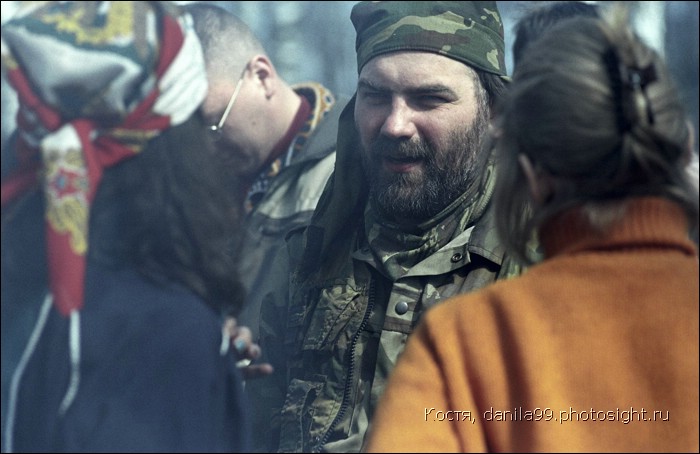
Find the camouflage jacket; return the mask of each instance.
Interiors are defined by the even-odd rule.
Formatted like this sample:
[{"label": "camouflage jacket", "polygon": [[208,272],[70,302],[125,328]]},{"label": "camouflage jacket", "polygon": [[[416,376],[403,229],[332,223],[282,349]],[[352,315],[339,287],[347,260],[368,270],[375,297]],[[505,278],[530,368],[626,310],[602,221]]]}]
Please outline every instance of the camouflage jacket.
[{"label": "camouflage jacket", "polygon": [[506,256],[496,237],[490,202],[493,178],[484,177],[488,183],[473,194],[466,194],[432,220],[407,233],[376,218],[366,193],[367,186],[357,155],[358,140],[353,121],[354,99],[341,113],[335,170],[326,187],[309,226],[291,233],[287,241],[290,251],[292,275],[289,305],[264,304],[261,312],[260,341],[265,357],[276,368],[273,376],[249,381],[245,386],[252,400],[254,450],[264,452],[359,451],[379,397],[408,336],[425,310],[448,297],[473,290],[499,279],[519,273],[519,268]]},{"label": "camouflage jacket", "polygon": [[289,271],[285,238],[289,231],[308,223],[326,182],[334,168],[338,117],[347,99],[336,100],[330,91],[318,83],[308,82],[292,86],[296,92],[308,100],[311,110],[308,119],[293,141],[288,152],[266,170],[264,184],[259,190],[262,197],[251,208],[245,219],[244,232],[237,257],[241,278],[247,292],[246,304],[238,319],[239,324],[247,326],[252,330],[254,339],[258,338],[260,305],[264,299],[287,300]]}]

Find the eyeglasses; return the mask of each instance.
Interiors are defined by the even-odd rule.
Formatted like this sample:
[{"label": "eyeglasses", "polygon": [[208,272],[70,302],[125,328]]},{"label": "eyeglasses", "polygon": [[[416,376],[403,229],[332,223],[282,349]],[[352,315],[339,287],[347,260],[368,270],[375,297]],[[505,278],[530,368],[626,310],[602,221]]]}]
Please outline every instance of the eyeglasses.
[{"label": "eyeglasses", "polygon": [[221,135],[223,126],[239,93],[243,81],[243,77],[245,73],[246,67],[241,74],[235,88],[233,93],[228,103],[218,124],[213,125],[209,126],[209,130],[214,136],[218,137]]}]

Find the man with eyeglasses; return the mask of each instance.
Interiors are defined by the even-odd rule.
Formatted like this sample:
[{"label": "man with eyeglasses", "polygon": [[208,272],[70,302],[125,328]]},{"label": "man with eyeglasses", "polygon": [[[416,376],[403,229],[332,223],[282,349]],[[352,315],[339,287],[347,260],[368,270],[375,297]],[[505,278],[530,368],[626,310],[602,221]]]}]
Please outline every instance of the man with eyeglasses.
[{"label": "man with eyeglasses", "polygon": [[[196,2],[183,6],[191,14],[204,51],[209,83],[209,91],[201,110],[217,147],[230,165],[231,170],[244,181],[246,187],[234,189],[246,192],[247,230],[236,256],[248,295],[245,308],[237,320],[237,325],[250,327],[253,342],[258,338],[260,308],[263,300],[276,301],[270,307],[282,307],[287,297],[289,266],[284,238],[287,232],[308,222],[334,166],[338,116],[345,102],[337,100],[327,88],[313,82],[291,86],[280,77],[262,45],[247,25],[226,10],[214,5]],[[254,365],[244,374],[250,378]]]}]

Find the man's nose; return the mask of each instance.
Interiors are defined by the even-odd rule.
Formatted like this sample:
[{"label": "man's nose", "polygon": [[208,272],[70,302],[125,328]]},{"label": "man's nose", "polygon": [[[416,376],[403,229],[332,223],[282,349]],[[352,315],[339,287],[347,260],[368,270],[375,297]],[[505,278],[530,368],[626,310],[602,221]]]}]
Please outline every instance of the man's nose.
[{"label": "man's nose", "polygon": [[397,98],[392,101],[391,109],[381,128],[381,133],[387,137],[396,138],[412,138],[417,132],[416,126],[414,122],[414,116],[415,112],[409,106],[404,99]]}]

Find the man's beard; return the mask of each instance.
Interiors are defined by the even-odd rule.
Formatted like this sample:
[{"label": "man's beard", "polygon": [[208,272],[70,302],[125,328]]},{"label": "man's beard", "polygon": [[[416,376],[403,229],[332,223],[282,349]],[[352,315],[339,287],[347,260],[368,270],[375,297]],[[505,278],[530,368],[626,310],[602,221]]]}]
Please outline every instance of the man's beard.
[{"label": "man's beard", "polygon": [[[362,153],[363,163],[369,178],[370,196],[382,215],[393,221],[410,221],[417,224],[432,218],[463,194],[480,177],[485,159],[480,155],[482,141],[488,126],[487,109],[482,107],[469,130],[452,131],[444,147],[438,147],[423,140],[417,143],[406,140],[394,140],[381,136],[370,145],[370,150]],[[382,156],[409,158],[419,158],[423,160],[423,170],[417,173],[391,173],[383,170]]]}]

